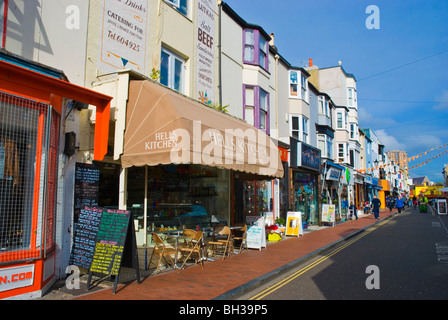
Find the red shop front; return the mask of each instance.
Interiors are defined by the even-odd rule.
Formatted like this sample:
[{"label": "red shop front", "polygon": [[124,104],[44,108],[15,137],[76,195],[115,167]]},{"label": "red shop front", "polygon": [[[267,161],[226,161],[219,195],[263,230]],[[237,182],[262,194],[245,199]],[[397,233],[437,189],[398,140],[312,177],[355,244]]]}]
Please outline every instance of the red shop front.
[{"label": "red shop front", "polygon": [[[58,248],[56,241],[58,227],[56,218],[58,199],[58,180],[60,175],[58,163],[61,154],[60,143],[64,136],[61,132],[61,123],[64,119],[63,114],[65,99],[71,99],[96,106],[95,143],[94,160],[102,160],[107,150],[107,140],[109,127],[110,97],[69,83],[62,77],[58,78],[50,68],[16,58],[2,55],[0,59],[0,299],[16,297],[39,297],[55,279],[56,259],[58,252],[71,248]],[[66,214],[63,208],[61,214]]]}]

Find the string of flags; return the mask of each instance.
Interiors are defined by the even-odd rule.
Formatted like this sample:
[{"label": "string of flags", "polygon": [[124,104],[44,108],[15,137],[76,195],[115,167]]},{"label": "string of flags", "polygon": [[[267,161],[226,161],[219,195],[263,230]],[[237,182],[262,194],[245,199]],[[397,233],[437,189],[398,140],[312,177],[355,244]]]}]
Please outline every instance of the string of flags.
[{"label": "string of flags", "polygon": [[[432,148],[429,150],[419,154],[398,162],[397,165],[402,166],[406,165],[406,163],[413,161],[426,155],[430,152],[438,149],[442,149],[448,146],[448,144],[445,144],[438,147]],[[427,160],[413,166],[408,166],[404,168],[400,168],[400,172],[413,169],[424,166],[433,160],[447,153],[448,153],[448,149]],[[390,166],[390,163],[389,163],[377,166],[359,170],[362,173],[370,172],[376,170]]]}]

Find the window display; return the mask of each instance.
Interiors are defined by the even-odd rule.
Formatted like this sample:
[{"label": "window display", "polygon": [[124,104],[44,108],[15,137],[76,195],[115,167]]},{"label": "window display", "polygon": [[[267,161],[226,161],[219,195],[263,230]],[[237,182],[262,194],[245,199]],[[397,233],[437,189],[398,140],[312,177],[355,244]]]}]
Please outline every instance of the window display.
[{"label": "window display", "polygon": [[319,223],[319,214],[317,196],[318,184],[317,175],[302,172],[294,171],[293,175],[294,179],[294,211],[302,213],[302,221],[307,222],[312,225],[315,225]]},{"label": "window display", "polygon": [[[162,165],[154,167],[147,167],[148,172],[147,189],[147,227],[151,230],[206,227],[212,222],[225,222],[229,220],[229,200],[227,192],[229,181],[229,171],[221,169],[197,165]],[[128,174],[128,209],[132,210],[138,219],[138,227],[143,229],[144,223],[144,202],[145,186],[144,182],[145,176],[145,168],[131,167]]]}]

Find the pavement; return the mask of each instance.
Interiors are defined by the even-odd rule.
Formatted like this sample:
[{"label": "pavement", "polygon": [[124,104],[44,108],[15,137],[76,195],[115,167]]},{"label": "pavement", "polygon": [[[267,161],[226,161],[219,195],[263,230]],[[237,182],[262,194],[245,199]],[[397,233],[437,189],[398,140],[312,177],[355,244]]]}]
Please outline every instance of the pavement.
[{"label": "pavement", "polygon": [[205,262],[203,270],[200,265],[192,265],[178,272],[170,270],[153,275],[141,274],[141,284],[135,280],[135,272],[131,273],[134,277],[134,281],[130,280],[125,283],[119,283],[115,295],[112,289],[112,283],[102,282],[88,291],[86,290],[85,281],[81,281],[81,289],[68,289],[63,281],[59,282],[45,295],[39,300],[203,300],[234,300],[257,287],[262,285],[279,275],[299,265],[346,240],[353,237],[382,220],[392,217],[398,210],[383,209],[380,213],[380,220],[375,220],[373,214],[361,215],[358,220],[351,220],[328,227],[311,227],[300,237],[285,237],[281,241],[269,243],[266,248],[259,250],[253,249],[245,250],[239,254],[235,254],[224,260],[219,259]]}]

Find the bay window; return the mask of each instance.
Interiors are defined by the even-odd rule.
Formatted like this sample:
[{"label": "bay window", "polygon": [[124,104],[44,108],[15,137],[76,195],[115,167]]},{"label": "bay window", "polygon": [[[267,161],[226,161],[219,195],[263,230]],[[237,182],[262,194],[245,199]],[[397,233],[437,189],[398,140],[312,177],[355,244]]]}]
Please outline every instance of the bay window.
[{"label": "bay window", "polygon": [[265,91],[258,86],[244,85],[244,119],[251,125],[264,131],[269,134],[269,108],[270,110],[269,101],[269,93]]},{"label": "bay window", "polygon": [[243,55],[243,62],[247,64],[257,65],[263,68],[264,70],[269,71],[269,59],[268,61],[269,53],[269,41],[259,30],[255,29],[245,29],[243,38],[244,42]]}]

